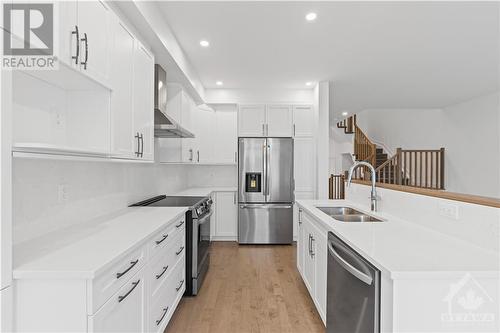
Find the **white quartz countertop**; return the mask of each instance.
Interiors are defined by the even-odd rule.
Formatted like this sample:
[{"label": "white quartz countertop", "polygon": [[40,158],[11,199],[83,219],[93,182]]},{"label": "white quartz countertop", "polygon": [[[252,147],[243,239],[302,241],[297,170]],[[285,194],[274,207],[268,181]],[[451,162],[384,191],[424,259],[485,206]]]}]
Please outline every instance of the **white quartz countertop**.
[{"label": "white quartz countertop", "polygon": [[[382,271],[388,273],[393,279],[402,278],[435,278],[463,272],[473,272],[495,277],[499,274],[500,257],[497,253],[483,249],[459,239],[392,216],[384,213],[373,213],[367,212],[355,203],[347,200],[298,200],[297,203],[308,213],[323,225],[325,229],[332,232]],[[335,206],[348,206],[385,220],[384,222],[364,223],[348,223],[337,221],[315,207],[333,207]]]},{"label": "white quartz countertop", "polygon": [[187,207],[130,207],[108,216],[64,229],[33,240],[27,241],[14,247],[14,266],[13,275],[14,279],[42,278],[73,279],[91,279],[111,265],[123,255],[132,250],[160,230],[163,226],[185,214]]},{"label": "white quartz countertop", "polygon": [[235,192],[237,191],[237,187],[192,187],[172,194],[172,195],[187,196],[206,196],[214,192]]}]

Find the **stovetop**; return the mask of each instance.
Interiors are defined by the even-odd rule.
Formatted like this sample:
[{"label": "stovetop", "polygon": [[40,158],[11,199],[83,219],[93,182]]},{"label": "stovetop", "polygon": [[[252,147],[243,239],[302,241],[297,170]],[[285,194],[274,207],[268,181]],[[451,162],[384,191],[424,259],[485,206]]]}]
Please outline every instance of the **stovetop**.
[{"label": "stovetop", "polygon": [[177,196],[171,196],[161,195],[136,203],[130,206],[145,206],[168,207],[183,207],[187,206],[192,208],[197,206],[205,201],[209,200],[209,197]]}]

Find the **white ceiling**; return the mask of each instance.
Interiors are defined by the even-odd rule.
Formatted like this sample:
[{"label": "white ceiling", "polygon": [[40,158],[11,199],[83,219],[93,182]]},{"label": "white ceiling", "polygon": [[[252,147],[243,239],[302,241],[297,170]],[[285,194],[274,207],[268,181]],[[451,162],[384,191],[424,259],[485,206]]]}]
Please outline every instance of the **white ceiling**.
[{"label": "white ceiling", "polygon": [[[454,2],[238,2],[161,2],[160,6],[166,19],[199,75],[206,88],[218,88],[214,83],[219,80],[224,81],[224,88],[247,89],[304,89],[306,81],[333,81],[333,104],[336,111],[357,111],[369,108],[435,108],[457,103],[498,89],[499,63],[499,3]],[[312,10],[318,13],[316,22],[306,22],[303,16]],[[212,45],[208,48],[201,48],[198,42],[206,38]]]}]

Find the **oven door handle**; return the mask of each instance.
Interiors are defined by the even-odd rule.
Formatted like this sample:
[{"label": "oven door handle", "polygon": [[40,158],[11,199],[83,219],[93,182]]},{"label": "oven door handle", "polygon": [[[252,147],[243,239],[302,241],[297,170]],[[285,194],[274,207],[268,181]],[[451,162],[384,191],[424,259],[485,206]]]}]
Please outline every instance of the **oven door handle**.
[{"label": "oven door handle", "polygon": [[198,225],[202,225],[210,221],[210,217],[212,216],[213,212],[214,211],[210,211],[208,214],[204,215],[201,219],[197,219],[198,222],[197,223]]}]

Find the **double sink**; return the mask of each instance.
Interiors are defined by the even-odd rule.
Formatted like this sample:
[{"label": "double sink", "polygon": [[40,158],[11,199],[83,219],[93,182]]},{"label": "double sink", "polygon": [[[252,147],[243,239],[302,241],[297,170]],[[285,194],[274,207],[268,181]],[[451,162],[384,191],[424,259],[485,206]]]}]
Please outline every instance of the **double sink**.
[{"label": "double sink", "polygon": [[321,211],[336,220],[343,222],[383,222],[383,220],[370,215],[364,213],[350,207],[316,207]]}]

